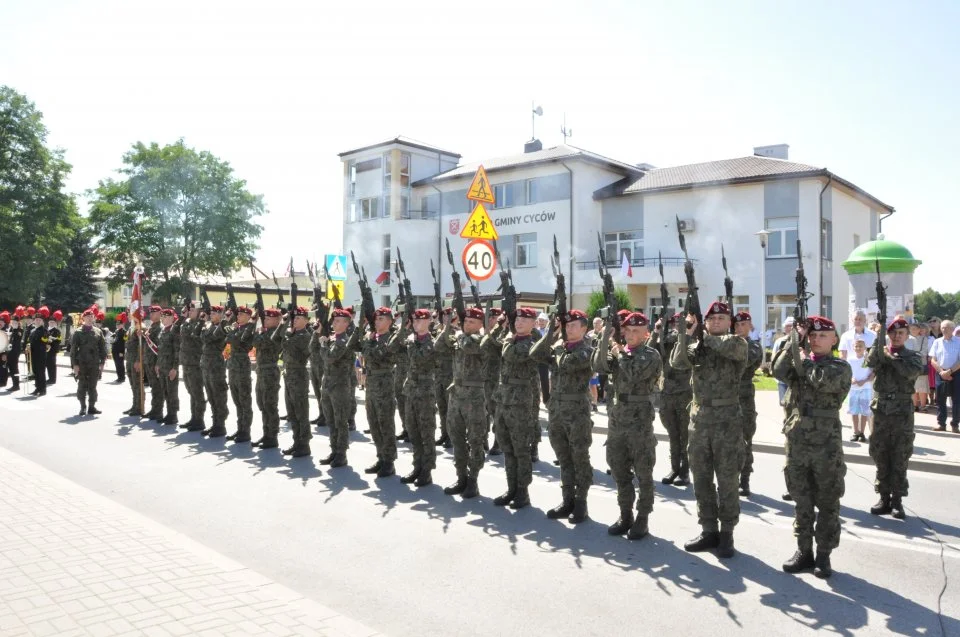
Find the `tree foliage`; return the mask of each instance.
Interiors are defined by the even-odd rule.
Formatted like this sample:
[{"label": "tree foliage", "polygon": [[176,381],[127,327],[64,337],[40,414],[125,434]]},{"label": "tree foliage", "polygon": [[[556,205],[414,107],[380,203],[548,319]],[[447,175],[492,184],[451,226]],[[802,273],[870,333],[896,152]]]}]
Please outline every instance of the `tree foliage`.
[{"label": "tree foliage", "polygon": [[919,320],[926,320],[936,316],[942,320],[953,319],[960,315],[960,292],[954,293],[941,293],[928,288],[914,296],[915,314]]},{"label": "tree foliage", "polygon": [[64,181],[72,167],[64,161],[62,150],[46,146],[47,130],[34,104],[10,87],[0,85],[0,234],[3,250],[0,260],[0,303],[5,306],[32,300],[44,286],[52,269],[63,265],[69,253],[68,246],[79,224],[79,217],[73,197],[64,191]]},{"label": "tree foliage", "polygon": [[246,181],[235,178],[231,166],[208,152],[188,148],[182,140],[166,146],[137,143],[123,157],[122,179],[104,179],[91,193],[90,222],[96,236],[96,247],[102,263],[111,269],[107,281],[112,287],[128,280],[134,267],[142,263],[146,273],[145,289],[152,291],[155,297],[169,299],[180,292],[184,282],[231,271],[243,263],[254,250],[262,229],[254,220],[265,212],[262,197],[246,191]]},{"label": "tree foliage", "polygon": [[[602,290],[595,290],[590,295],[586,312],[587,316],[591,318],[598,316],[599,311],[607,305],[604,295]],[[623,287],[614,289],[619,309],[634,309],[633,305],[626,290]]]},{"label": "tree foliage", "polygon": [[96,271],[92,246],[92,238],[89,231],[81,230],[74,236],[69,248],[69,257],[63,266],[53,271],[52,276],[44,290],[45,303],[52,309],[59,309],[72,313],[81,311],[95,302],[99,293],[95,281]]}]

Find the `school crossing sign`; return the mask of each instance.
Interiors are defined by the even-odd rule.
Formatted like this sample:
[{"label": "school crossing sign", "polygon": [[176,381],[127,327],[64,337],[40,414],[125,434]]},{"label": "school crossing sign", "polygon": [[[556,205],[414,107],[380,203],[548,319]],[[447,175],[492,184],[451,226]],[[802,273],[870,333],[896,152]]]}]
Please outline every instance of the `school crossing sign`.
[{"label": "school crossing sign", "polygon": [[467,221],[459,236],[466,239],[497,240],[499,237],[493,222],[486,210],[482,204],[477,204]]}]

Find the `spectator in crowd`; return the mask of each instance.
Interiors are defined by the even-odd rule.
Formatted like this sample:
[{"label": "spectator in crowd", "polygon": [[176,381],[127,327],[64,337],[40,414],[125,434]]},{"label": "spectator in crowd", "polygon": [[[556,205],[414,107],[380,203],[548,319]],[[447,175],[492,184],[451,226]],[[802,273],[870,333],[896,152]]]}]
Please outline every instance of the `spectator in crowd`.
[{"label": "spectator in crowd", "polygon": [[[598,346],[600,337],[602,339],[604,328],[604,320],[598,316],[593,319],[593,329],[587,333],[586,338],[592,343],[595,348]],[[589,382],[589,389],[591,397],[591,407],[593,412],[598,412],[599,390],[599,374],[594,373]]]},{"label": "spectator in crowd", "polygon": [[942,336],[934,341],[929,352],[929,359],[936,373],[937,430],[945,432],[947,415],[946,405],[948,396],[952,402],[951,425],[954,432],[960,433],[960,379],[955,378],[954,374],[960,371],[960,339],[954,336],[955,325],[952,321],[944,320],[940,326]]},{"label": "spectator in crowd", "polygon": [[[795,325],[795,321],[793,317],[788,317],[783,324],[784,335],[776,340],[773,346],[773,357],[788,344],[790,335],[793,330]],[[785,394],[788,385],[778,380],[779,404],[784,407]]]},{"label": "spectator in crowd", "polygon": [[862,309],[858,309],[851,318],[853,327],[841,335],[838,348],[842,359],[846,360],[853,356],[855,340],[859,338],[864,340],[867,350],[872,346],[876,337],[876,330],[872,329],[868,331],[866,328],[867,322],[865,313]]},{"label": "spectator in crowd", "polygon": [[870,406],[873,396],[872,383],[875,373],[872,369],[864,367],[864,362],[867,349],[864,339],[857,338],[854,343],[854,355],[847,360],[852,370],[852,383],[848,398],[848,413],[852,416],[854,433],[851,439],[852,442],[869,442],[864,432],[871,426],[872,412]]},{"label": "spectator in crowd", "polygon": [[918,377],[915,383],[915,391],[913,399],[915,411],[919,412],[927,410],[928,404],[928,396],[932,377],[930,373],[929,354],[934,339],[929,334],[929,326],[925,323],[914,321],[911,325],[912,336],[916,345],[915,349],[922,357],[927,367],[927,371],[922,376]]},{"label": "spectator in crowd", "polygon": [[941,330],[941,320],[937,317],[931,317],[927,322],[928,326],[930,330],[930,335],[935,339],[942,337]]},{"label": "spectator in crowd", "polygon": [[769,327],[765,332],[763,336],[763,347],[766,349],[772,348],[775,340],[776,334],[776,329],[773,327]]}]

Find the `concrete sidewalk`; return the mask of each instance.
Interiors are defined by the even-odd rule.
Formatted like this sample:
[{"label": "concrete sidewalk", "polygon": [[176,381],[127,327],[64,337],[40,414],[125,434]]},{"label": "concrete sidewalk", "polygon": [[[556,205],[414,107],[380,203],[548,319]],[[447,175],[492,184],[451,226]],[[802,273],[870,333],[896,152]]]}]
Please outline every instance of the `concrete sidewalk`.
[{"label": "concrete sidewalk", "polygon": [[[375,632],[278,584],[173,531],[77,485],[5,449],[0,447],[0,596],[0,635],[11,637],[23,635],[90,636],[252,635],[369,636]],[[292,537],[277,540],[289,541],[292,560],[296,546]]]}]

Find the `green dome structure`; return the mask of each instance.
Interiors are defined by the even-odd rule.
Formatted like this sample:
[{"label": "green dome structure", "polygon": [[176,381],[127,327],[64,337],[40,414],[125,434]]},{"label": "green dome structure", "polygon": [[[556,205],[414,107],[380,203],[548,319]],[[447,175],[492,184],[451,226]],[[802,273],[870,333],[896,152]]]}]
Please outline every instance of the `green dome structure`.
[{"label": "green dome structure", "polygon": [[901,244],[885,239],[883,235],[878,235],[878,239],[863,244],[854,249],[842,265],[849,275],[876,273],[876,262],[879,261],[880,271],[884,273],[913,273],[922,261],[914,258],[910,250]]}]

